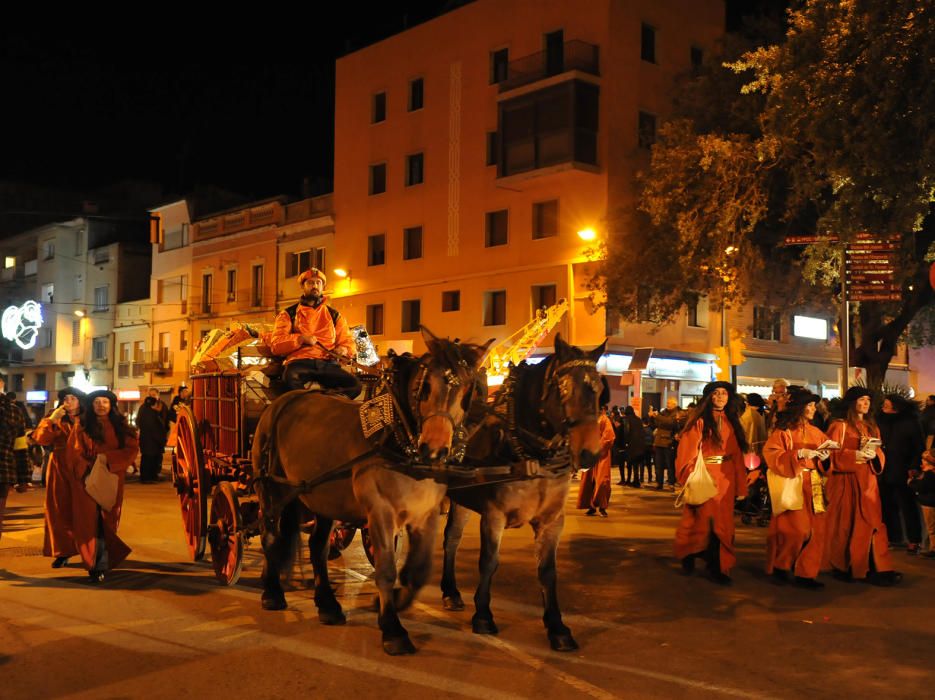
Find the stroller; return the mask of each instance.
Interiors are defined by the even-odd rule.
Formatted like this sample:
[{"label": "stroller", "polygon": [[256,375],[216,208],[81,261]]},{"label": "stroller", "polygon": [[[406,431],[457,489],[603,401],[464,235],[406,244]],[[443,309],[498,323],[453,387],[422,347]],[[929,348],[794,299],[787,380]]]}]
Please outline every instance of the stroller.
[{"label": "stroller", "polygon": [[767,527],[770,521],[772,513],[771,503],[766,475],[766,464],[759,464],[759,459],[754,455],[745,455],[745,460],[752,459],[751,465],[758,464],[759,477],[748,489],[748,496],[738,503],[737,510],[740,514],[741,522],[746,525],[750,525],[754,523],[760,527]]}]

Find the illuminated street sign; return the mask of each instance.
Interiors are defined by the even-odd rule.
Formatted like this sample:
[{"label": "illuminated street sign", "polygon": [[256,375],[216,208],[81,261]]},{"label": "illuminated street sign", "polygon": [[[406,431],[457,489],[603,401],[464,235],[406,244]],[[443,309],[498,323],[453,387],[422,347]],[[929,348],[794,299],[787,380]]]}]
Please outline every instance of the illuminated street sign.
[{"label": "illuminated street sign", "polygon": [[43,318],[40,304],[35,301],[29,300],[20,307],[13,305],[5,309],[0,320],[0,331],[3,337],[16,343],[20,348],[27,350],[35,347],[37,341],[39,328],[43,325]]}]

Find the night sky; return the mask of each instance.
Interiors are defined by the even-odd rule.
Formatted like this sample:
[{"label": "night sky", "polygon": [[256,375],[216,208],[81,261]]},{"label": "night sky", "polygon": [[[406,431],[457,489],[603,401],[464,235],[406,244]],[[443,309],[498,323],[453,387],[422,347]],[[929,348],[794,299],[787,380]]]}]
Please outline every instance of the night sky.
[{"label": "night sky", "polygon": [[[309,178],[313,195],[329,191],[332,166],[334,59],[432,17],[456,2],[396,0],[379,4],[345,2],[324,16],[327,3],[311,4],[312,16],[289,15],[278,7],[258,17],[244,15],[211,20],[160,8],[148,18],[123,27],[80,15],[66,27],[50,28],[36,21],[7,21],[0,33],[0,72],[6,103],[0,149],[0,180],[86,192],[121,180],[142,180],[159,184],[166,196],[188,193],[201,184],[222,187],[251,199],[279,194],[300,195],[304,178]],[[736,24],[741,14],[777,6],[777,0],[733,0],[728,3],[728,24]]]}]

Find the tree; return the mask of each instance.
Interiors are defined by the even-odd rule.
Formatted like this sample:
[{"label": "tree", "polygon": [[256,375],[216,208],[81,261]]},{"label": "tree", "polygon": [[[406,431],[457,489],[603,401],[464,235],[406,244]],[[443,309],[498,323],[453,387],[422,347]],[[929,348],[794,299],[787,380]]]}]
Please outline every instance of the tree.
[{"label": "tree", "polygon": [[779,247],[786,234],[813,234],[851,241],[859,232],[899,233],[901,245],[898,279],[904,294],[898,303],[866,302],[856,304],[854,364],[866,367],[870,386],[879,386],[898,343],[913,321],[916,340],[931,338],[933,292],[927,280],[935,233],[935,135],[928,126],[935,111],[935,7],[926,0],[807,0],[788,14],[788,27],[780,42],[764,42],[732,59],[738,40],[725,45],[726,66],[713,66],[707,76],[688,85],[672,120],[662,127],[648,171],[642,178],[638,215],[612,214],[602,277],[594,282],[624,318],[635,319],[639,284],[653,286],[654,321],[669,321],[700,292],[710,294],[716,303],[745,302],[753,286],[783,295],[786,303],[802,303],[809,284],[836,292],[839,288],[838,246],[817,243],[802,250]]}]

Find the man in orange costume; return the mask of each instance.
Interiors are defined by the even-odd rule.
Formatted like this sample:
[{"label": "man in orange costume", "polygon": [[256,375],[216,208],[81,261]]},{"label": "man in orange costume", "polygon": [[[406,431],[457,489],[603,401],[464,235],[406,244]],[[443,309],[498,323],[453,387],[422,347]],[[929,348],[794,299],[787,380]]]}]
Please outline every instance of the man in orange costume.
[{"label": "man in orange costume", "polygon": [[308,381],[315,381],[324,387],[338,391],[352,399],[361,392],[361,385],[355,376],[342,370],[333,357],[349,357],[355,353],[355,344],[344,317],[325,303],[324,289],[327,277],[315,267],[300,274],[299,280],[302,290],[302,296],[297,304],[278,313],[270,341],[270,348],[274,354],[285,357],[285,370],[283,378],[290,389],[302,389]]},{"label": "man in orange costume", "polygon": [[591,469],[586,472],[580,484],[577,507],[581,509],[587,508],[586,515],[594,516],[599,510],[601,517],[607,517],[606,506],[608,506],[611,492],[611,452],[615,438],[615,434],[612,423],[605,413],[606,406],[602,406],[598,421],[598,425],[601,435],[601,452],[598,463]]},{"label": "man in orange costume", "polygon": [[747,494],[747,472],[742,458],[747,446],[739,421],[737,397],[734,385],[728,382],[716,381],[705,385],[702,399],[681,433],[676,459],[676,473],[679,484],[684,485],[695,468],[697,455],[700,449],[707,468],[717,487],[717,493],[709,500],[697,506],[685,505],[675,538],[675,554],[681,560],[683,571],[689,575],[694,569],[694,557],[706,558],[710,577],[719,584],[726,585],[732,583],[729,574],[736,561],[734,550],[734,500]]},{"label": "man in orange costume", "polygon": [[68,440],[79,420],[82,408],[81,404],[85,397],[85,393],[70,386],[58,392],[59,405],[50,414],[42,419],[31,435],[35,443],[52,448],[46,480],[45,525],[43,555],[54,558],[52,568],[60,568],[66,564],[69,557],[77,555],[77,549],[71,534],[72,511],[71,486],[65,473],[65,453]]}]

